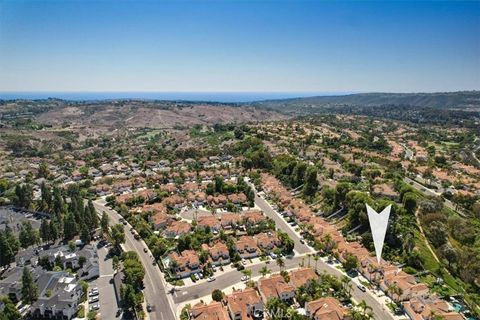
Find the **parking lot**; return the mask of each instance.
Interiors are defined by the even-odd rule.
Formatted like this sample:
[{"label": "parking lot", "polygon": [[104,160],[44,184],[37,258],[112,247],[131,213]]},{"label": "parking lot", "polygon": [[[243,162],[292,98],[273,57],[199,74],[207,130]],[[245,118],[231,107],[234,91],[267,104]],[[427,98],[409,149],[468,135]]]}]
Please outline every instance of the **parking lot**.
[{"label": "parking lot", "polygon": [[[113,283],[113,278],[114,270],[112,264],[112,259],[108,255],[108,248],[103,247],[99,247],[98,250],[100,273],[101,276],[90,284],[90,290],[94,288],[98,288],[98,300],[92,304],[97,308],[100,308],[96,311],[100,314],[101,319],[117,319],[121,316],[118,312],[119,308],[118,306]],[[93,306],[89,303],[89,309]],[[89,301],[91,299],[89,291]]]}]

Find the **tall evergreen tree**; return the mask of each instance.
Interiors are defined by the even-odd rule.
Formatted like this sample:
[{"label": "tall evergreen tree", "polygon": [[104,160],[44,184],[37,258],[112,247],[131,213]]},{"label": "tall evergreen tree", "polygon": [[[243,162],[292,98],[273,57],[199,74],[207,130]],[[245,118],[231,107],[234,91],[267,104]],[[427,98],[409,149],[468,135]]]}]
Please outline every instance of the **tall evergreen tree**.
[{"label": "tall evergreen tree", "polygon": [[54,240],[51,237],[50,223],[49,223],[47,219],[42,219],[41,225],[40,228],[40,236],[44,242],[49,242],[50,240]]},{"label": "tall evergreen tree", "polygon": [[31,272],[28,267],[24,267],[22,277],[22,291],[21,289],[22,296],[22,300],[26,303],[31,304],[37,300],[38,296],[38,287],[34,281]]},{"label": "tall evergreen tree", "polygon": [[0,231],[0,266],[4,266],[9,264],[13,261],[15,256],[18,251],[18,242],[14,236],[13,237],[13,238],[9,236],[8,231]]},{"label": "tall evergreen tree", "polygon": [[41,186],[41,195],[40,210],[50,212],[50,211],[52,207],[52,195],[49,187],[43,182]]},{"label": "tall evergreen tree", "polygon": [[72,239],[77,233],[76,222],[73,214],[69,212],[66,216],[64,220],[64,231],[63,229],[64,234],[64,238],[68,240]]},{"label": "tall evergreen tree", "polygon": [[19,234],[19,239],[20,243],[23,248],[27,248],[32,245],[37,244],[40,242],[40,238],[38,230],[33,229],[32,225],[31,225],[30,221],[23,221],[22,224],[22,228]]}]

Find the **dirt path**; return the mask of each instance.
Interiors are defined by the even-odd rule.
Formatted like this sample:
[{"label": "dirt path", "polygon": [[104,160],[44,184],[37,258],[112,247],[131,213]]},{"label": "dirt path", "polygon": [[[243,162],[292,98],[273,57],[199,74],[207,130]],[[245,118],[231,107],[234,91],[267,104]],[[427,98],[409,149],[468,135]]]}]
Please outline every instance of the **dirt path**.
[{"label": "dirt path", "polygon": [[418,214],[419,214],[419,209],[417,209],[415,213],[415,216],[417,224],[422,235],[425,241],[425,243],[427,247],[430,251],[437,262],[440,263],[440,261],[433,249],[430,245],[422,227]]}]

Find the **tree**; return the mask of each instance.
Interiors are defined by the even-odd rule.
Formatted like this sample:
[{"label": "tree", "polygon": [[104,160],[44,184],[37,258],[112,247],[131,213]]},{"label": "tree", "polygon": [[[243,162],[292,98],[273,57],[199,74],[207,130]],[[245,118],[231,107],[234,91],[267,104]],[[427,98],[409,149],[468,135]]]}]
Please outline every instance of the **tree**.
[{"label": "tree", "polygon": [[79,256],[78,262],[80,267],[81,268],[82,268],[84,264],[85,264],[87,260],[85,256]]},{"label": "tree", "polygon": [[113,245],[118,248],[119,246],[125,242],[125,237],[124,226],[121,224],[114,224],[110,229],[110,235]]},{"label": "tree", "polygon": [[10,227],[6,226],[5,230],[0,232],[0,266],[4,266],[10,264],[13,260],[19,249],[19,243],[17,239],[11,230]]},{"label": "tree", "polygon": [[14,203],[16,206],[28,209],[30,206],[33,200],[33,190],[29,184],[24,184],[22,185],[17,185],[15,188],[15,192]]},{"label": "tree", "polygon": [[287,233],[283,232],[278,232],[278,236],[283,248],[284,253],[286,254],[290,254],[292,253],[294,248],[294,244],[293,240],[289,237]]},{"label": "tree", "polygon": [[32,245],[36,244],[40,242],[40,239],[38,230],[33,229],[32,225],[31,225],[30,221],[23,221],[22,224],[22,228],[19,234],[19,239],[20,243],[23,248],[27,248]]},{"label": "tree", "polygon": [[365,317],[361,319],[371,319],[367,317],[372,310],[372,308],[362,299],[358,306],[362,311],[362,315]]},{"label": "tree", "polygon": [[216,289],[212,291],[212,298],[214,301],[221,302],[223,298],[223,292],[221,291],[222,290]]},{"label": "tree", "polygon": [[352,254],[351,253],[347,253],[345,259],[345,261],[343,265],[346,271],[349,272],[358,268],[359,264],[358,258]]},{"label": "tree", "polygon": [[130,284],[122,284],[121,289],[121,295],[124,306],[127,310],[134,310],[139,309],[141,308],[141,304],[143,301],[143,295],[141,291],[137,290],[136,290],[134,286]]},{"label": "tree", "polygon": [[432,222],[431,222],[426,231],[428,238],[431,242],[433,246],[437,248],[443,245],[447,242],[448,233],[445,226],[442,222],[438,221],[434,221]]},{"label": "tree", "polygon": [[290,276],[288,272],[284,270],[283,269],[280,273],[280,274],[283,278],[286,283],[289,283],[290,281]]},{"label": "tree", "polygon": [[303,188],[303,194],[306,196],[314,196],[318,188],[318,178],[317,180],[318,170],[313,166],[309,166],[307,169],[305,176],[305,184]]},{"label": "tree", "polygon": [[403,199],[403,205],[408,214],[414,214],[417,206],[417,200],[415,194],[412,192],[408,192],[404,194]]},{"label": "tree", "polygon": [[45,162],[41,162],[43,163],[40,163],[39,168],[37,174],[37,178],[43,178],[48,179],[49,175],[50,177],[50,172],[48,166],[49,165]]},{"label": "tree", "polygon": [[42,219],[42,221],[40,227],[40,236],[44,242],[49,242],[51,239],[50,227],[49,223],[47,219]]},{"label": "tree", "polygon": [[85,224],[83,224],[81,228],[80,238],[83,243],[84,244],[88,244],[91,240],[91,238],[90,233]]},{"label": "tree", "polygon": [[142,285],[145,274],[145,271],[142,264],[141,263],[138,259],[127,259],[123,261],[124,271],[123,269],[124,276],[124,280],[125,282],[139,287],[140,286]]},{"label": "tree", "polygon": [[49,187],[43,182],[41,185],[41,197],[40,210],[49,211],[52,206],[52,195]]},{"label": "tree", "polygon": [[0,297],[0,302],[2,302],[4,306],[2,311],[0,313],[0,320],[7,320],[22,319],[22,317],[20,313],[13,302],[7,297]]},{"label": "tree", "polygon": [[22,277],[22,287],[21,291],[22,295],[22,301],[23,301],[28,304],[31,304],[37,300],[38,296],[38,287],[35,283],[32,276],[31,272],[28,267],[24,267]]},{"label": "tree", "polygon": [[114,255],[116,256],[113,256],[112,261],[112,266],[115,271],[118,271],[120,268],[120,262],[118,256]]},{"label": "tree", "polygon": [[252,270],[247,268],[245,270],[244,268],[241,272],[246,276],[249,278],[251,278],[252,274]]},{"label": "tree", "polygon": [[269,270],[267,266],[263,266],[260,271],[260,273],[264,278],[267,274],[271,273],[271,272],[270,268]]},{"label": "tree", "polygon": [[279,270],[283,270],[284,266],[285,268],[285,263],[282,257],[278,257],[276,260],[276,262],[277,266],[281,269]]},{"label": "tree", "polygon": [[109,218],[106,212],[104,211],[102,214],[100,223],[101,229],[101,231],[103,235],[107,235],[109,232]]},{"label": "tree", "polygon": [[64,225],[63,229],[64,233],[64,238],[67,240],[73,239],[73,238],[77,233],[77,229],[74,215],[70,212],[68,212],[64,220]]}]

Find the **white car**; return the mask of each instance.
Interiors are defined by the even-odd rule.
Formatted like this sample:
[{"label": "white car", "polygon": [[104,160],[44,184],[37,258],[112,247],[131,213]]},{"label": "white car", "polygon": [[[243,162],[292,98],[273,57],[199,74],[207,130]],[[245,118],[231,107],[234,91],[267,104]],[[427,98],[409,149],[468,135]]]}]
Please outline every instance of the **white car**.
[{"label": "white car", "polygon": [[209,282],[212,282],[216,280],[216,278],[214,277],[210,277],[206,280]]},{"label": "white car", "polygon": [[241,277],[241,281],[247,281],[251,278],[250,277],[245,275]]},{"label": "white car", "polygon": [[93,296],[95,297],[91,297],[89,300],[89,304],[92,304],[99,301],[99,297],[97,296]]},{"label": "white car", "polygon": [[99,310],[100,307],[98,303],[93,303],[95,304],[90,305],[89,310],[92,311]]},{"label": "white car", "polygon": [[99,294],[99,293],[98,289],[95,289],[95,288],[91,290],[89,294],[89,298],[90,297],[98,296]]}]

